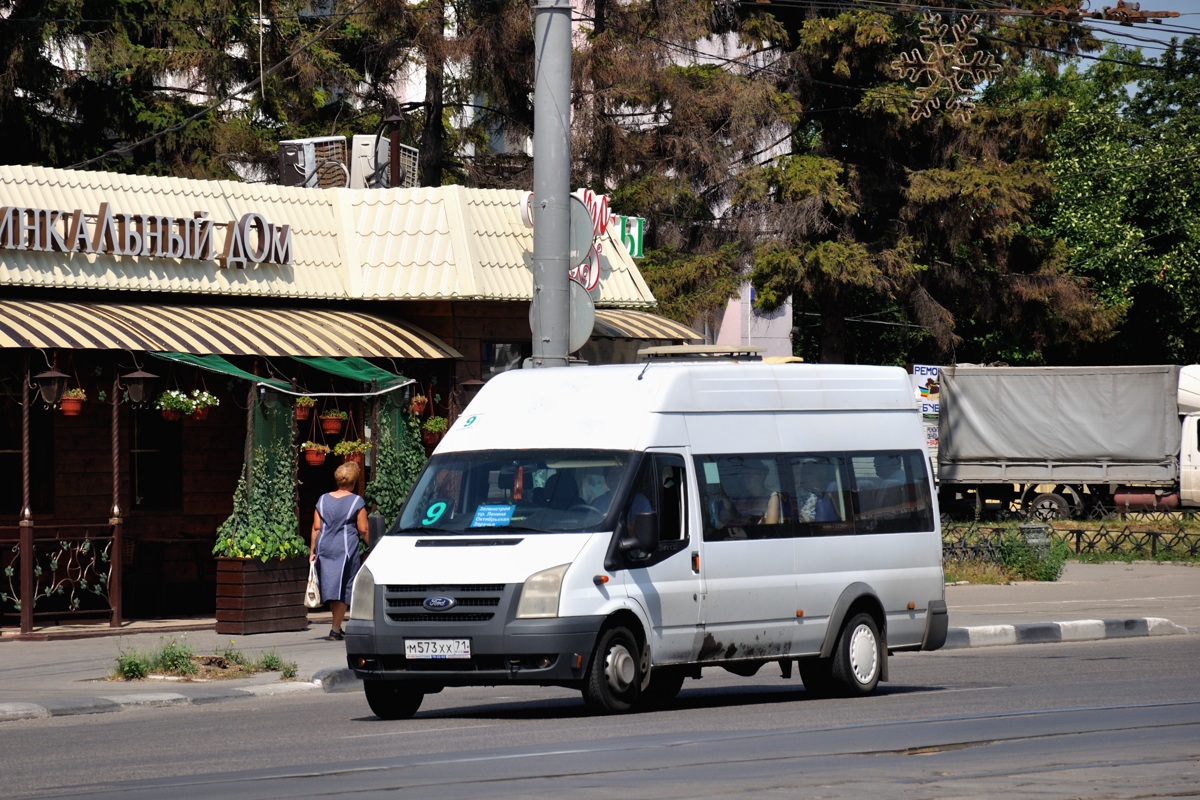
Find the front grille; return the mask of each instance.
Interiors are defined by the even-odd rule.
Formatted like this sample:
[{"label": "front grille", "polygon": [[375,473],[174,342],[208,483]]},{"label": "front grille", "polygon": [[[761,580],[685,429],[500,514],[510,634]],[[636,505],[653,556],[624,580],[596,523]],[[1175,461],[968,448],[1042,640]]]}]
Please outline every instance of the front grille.
[{"label": "front grille", "polygon": [[[505,584],[423,585],[389,585],[384,586],[384,603],[388,620],[397,623],[429,624],[446,623],[487,623],[493,620],[501,604],[505,589]],[[453,607],[445,611],[429,611],[422,605],[427,598],[433,596],[452,598],[455,602]]]},{"label": "front grille", "polygon": [[388,612],[388,618],[393,621],[398,622],[433,623],[440,622],[486,622],[491,620],[495,614],[488,613],[466,614],[444,613],[400,613]]}]

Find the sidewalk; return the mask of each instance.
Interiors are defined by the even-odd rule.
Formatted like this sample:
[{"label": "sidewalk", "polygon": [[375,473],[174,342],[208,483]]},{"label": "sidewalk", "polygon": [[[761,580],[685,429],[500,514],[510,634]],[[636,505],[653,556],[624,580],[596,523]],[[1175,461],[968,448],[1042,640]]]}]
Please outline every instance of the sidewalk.
[{"label": "sidewalk", "polygon": [[[211,620],[138,622],[127,624],[120,633],[95,637],[41,641],[15,640],[8,628],[0,638],[0,721],[116,711],[128,706],[196,704],[256,696],[309,691],[360,691],[359,683],[346,667],[344,644],[325,640],[331,619],[326,612],[310,614],[308,631],[232,637],[216,635]],[[1077,641],[1147,635],[1200,633],[1200,567],[1147,564],[1069,564],[1061,580],[1054,583],[1022,583],[1005,586],[957,585],[946,587],[951,630],[946,648],[1063,641]],[[272,650],[298,667],[295,681],[281,681],[275,672],[244,679],[204,682],[146,680],[135,682],[106,680],[122,650],[153,650],[173,639],[189,644],[196,653],[216,653],[230,646],[252,659]],[[201,627],[197,630],[168,630],[187,625]]]}]

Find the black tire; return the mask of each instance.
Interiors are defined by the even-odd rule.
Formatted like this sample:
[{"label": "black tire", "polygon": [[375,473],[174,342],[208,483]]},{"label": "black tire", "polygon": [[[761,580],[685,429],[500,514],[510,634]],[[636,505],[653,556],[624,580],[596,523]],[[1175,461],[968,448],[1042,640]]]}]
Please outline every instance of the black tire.
[{"label": "black tire", "polygon": [[882,674],[886,654],[874,618],[865,613],[858,613],[844,625],[838,639],[831,665],[832,678],[837,692],[844,696],[863,696],[871,694],[876,688]]},{"label": "black tire", "polygon": [[670,705],[679,693],[686,678],[686,674],[682,669],[669,667],[660,667],[652,671],[647,686],[642,689],[639,701],[642,706],[649,708],[662,708]]},{"label": "black tire", "polygon": [[1071,505],[1062,494],[1051,492],[1036,495],[1030,504],[1028,511],[1029,518],[1040,522],[1051,521],[1057,519],[1068,519],[1071,515]]},{"label": "black tire", "polygon": [[593,653],[582,691],[586,703],[595,711],[606,714],[627,713],[636,705],[639,699],[642,676],[641,656],[636,637],[624,626],[616,626],[604,630]]},{"label": "black tire", "polygon": [[424,698],[424,692],[414,689],[411,685],[400,682],[373,680],[363,680],[364,691],[369,707],[380,719],[387,720],[409,719],[417,712]]},{"label": "black tire", "polygon": [[804,658],[797,661],[800,677],[806,691],[810,696],[819,698],[833,695],[834,684],[832,672],[832,659],[826,658]]}]

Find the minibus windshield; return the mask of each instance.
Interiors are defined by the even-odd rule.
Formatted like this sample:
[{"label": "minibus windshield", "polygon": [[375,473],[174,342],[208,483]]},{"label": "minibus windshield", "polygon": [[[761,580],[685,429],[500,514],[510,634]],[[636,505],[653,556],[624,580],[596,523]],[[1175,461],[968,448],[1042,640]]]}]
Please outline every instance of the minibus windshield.
[{"label": "minibus windshield", "polygon": [[527,533],[593,531],[606,521],[633,455],[626,451],[562,449],[460,452],[435,455],[424,470],[393,530],[393,534],[432,533],[486,533],[501,530]]}]

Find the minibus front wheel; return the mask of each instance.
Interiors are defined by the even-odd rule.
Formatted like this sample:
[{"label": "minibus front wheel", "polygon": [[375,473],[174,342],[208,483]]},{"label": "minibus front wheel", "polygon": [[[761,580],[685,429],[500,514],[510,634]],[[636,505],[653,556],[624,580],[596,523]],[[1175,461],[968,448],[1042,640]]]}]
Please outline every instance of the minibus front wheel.
[{"label": "minibus front wheel", "polygon": [[409,719],[417,712],[424,698],[424,692],[415,689],[411,684],[404,682],[377,680],[363,680],[364,691],[369,707],[380,719],[387,720]]},{"label": "minibus front wheel", "polygon": [[589,706],[602,713],[622,713],[631,710],[638,701],[643,668],[638,640],[625,626],[616,625],[603,630],[595,649],[583,686],[584,699]]}]

